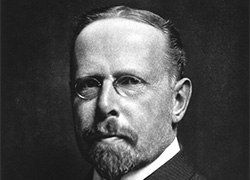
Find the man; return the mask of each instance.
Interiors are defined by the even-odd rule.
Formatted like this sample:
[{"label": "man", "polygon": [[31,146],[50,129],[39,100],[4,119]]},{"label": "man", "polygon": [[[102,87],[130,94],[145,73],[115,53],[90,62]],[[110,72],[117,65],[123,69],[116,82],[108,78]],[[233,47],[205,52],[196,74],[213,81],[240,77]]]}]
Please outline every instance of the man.
[{"label": "man", "polygon": [[137,10],[122,6],[95,10],[87,14],[81,19],[74,43],[73,56],[71,64],[72,96],[72,102],[75,125],[78,143],[82,155],[94,166],[94,170],[89,174],[88,179],[100,180],[105,179],[109,180],[176,179],[202,179],[187,163],[176,137],[178,123],[183,117],[188,105],[191,94],[191,81],[183,76],[183,71],[186,60],[178,32],[170,21],[166,21],[160,17],[148,11]]}]

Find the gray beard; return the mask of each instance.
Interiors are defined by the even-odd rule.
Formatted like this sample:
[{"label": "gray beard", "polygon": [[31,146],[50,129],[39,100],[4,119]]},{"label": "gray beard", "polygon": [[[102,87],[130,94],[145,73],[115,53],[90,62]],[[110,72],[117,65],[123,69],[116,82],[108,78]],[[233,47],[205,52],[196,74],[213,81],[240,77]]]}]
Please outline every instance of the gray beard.
[{"label": "gray beard", "polygon": [[145,158],[140,157],[140,153],[129,145],[117,145],[115,146],[105,143],[100,142],[88,150],[89,154],[90,160],[94,165],[97,171],[100,175],[108,180],[117,180],[121,179],[122,176],[132,171],[140,168],[144,166],[150,162],[146,160],[142,160]]}]

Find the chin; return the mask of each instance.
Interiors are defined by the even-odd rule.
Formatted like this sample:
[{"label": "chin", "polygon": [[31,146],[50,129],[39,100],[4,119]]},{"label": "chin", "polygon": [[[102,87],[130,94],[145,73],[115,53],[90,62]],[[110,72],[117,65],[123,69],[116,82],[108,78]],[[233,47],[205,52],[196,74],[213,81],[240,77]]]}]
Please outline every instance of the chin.
[{"label": "chin", "polygon": [[88,148],[87,157],[86,157],[91,164],[93,164],[98,173],[103,177],[111,180],[120,179],[123,175],[127,174],[127,173],[140,168],[149,162],[143,160],[142,155],[136,148],[131,146],[127,143],[124,140],[123,142],[115,143],[115,144],[104,142],[99,142],[92,145]]}]

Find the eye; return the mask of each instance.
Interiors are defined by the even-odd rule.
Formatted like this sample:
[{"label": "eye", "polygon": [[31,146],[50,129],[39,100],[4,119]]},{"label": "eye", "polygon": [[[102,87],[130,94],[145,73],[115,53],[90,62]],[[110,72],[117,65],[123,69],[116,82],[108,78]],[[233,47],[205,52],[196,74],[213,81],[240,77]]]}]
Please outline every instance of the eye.
[{"label": "eye", "polygon": [[142,79],[135,76],[129,75],[125,75],[120,77],[115,81],[114,87],[115,86],[117,91],[121,96],[126,97],[134,97],[138,96],[144,92],[146,91],[146,86],[147,88],[148,83]]},{"label": "eye", "polygon": [[75,84],[75,88],[76,94],[80,97],[84,99],[90,99],[96,96],[97,96],[99,89],[100,85],[101,87],[101,82],[98,80],[94,78],[90,77],[86,78],[85,78],[77,80]]},{"label": "eye", "polygon": [[117,85],[120,86],[125,86],[129,85],[127,86],[141,84],[142,82],[142,80],[134,76],[124,76],[120,77],[117,81]]},{"label": "eye", "polygon": [[97,87],[99,87],[101,84],[97,79],[93,78],[84,78],[86,79],[81,79],[77,81],[76,85],[77,89],[81,89],[81,90]]}]

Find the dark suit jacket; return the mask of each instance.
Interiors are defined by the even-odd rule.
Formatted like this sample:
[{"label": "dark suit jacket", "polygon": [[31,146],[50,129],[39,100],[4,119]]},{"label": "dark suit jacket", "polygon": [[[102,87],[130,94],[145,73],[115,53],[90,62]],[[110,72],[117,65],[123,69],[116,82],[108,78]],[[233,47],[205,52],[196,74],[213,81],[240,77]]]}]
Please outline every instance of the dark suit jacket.
[{"label": "dark suit jacket", "polygon": [[158,169],[145,179],[146,180],[205,180],[207,179],[197,173],[194,169],[193,166],[188,160],[184,154],[183,150],[182,150],[171,159]]},{"label": "dark suit jacket", "polygon": [[[171,159],[158,169],[145,179],[146,180],[206,180],[206,178],[196,173],[192,165],[187,159],[184,154],[183,150],[182,150]],[[86,180],[93,180],[93,170],[90,172],[89,172],[87,177]]]}]

